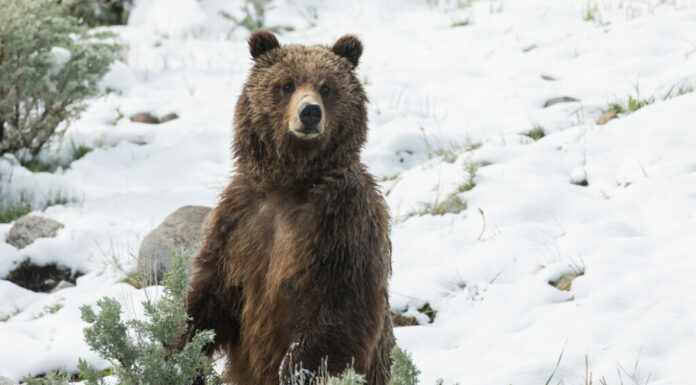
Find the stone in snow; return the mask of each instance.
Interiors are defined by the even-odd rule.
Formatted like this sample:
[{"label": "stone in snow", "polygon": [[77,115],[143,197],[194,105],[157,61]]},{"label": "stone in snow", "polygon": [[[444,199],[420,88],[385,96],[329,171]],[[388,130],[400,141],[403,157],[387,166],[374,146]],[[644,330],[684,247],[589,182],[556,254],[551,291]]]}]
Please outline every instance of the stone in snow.
[{"label": "stone in snow", "polygon": [[167,217],[160,225],[149,233],[141,243],[138,255],[138,274],[149,283],[160,280],[171,265],[172,250],[182,250],[192,257],[199,251],[203,238],[205,221],[211,208],[202,206],[185,206],[178,209]]},{"label": "stone in snow", "polygon": [[29,215],[25,215],[16,221],[10,230],[7,236],[6,242],[18,249],[22,249],[40,238],[51,238],[56,236],[58,230],[64,227],[64,225],[52,219]]}]

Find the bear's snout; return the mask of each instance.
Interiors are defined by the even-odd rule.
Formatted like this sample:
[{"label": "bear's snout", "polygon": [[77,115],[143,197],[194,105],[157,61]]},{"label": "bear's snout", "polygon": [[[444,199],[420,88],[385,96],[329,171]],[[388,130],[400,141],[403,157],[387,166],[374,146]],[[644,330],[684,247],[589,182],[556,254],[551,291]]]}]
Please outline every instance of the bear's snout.
[{"label": "bear's snout", "polygon": [[316,131],[316,127],[320,122],[322,117],[322,113],[320,105],[316,103],[303,103],[300,108],[299,113],[299,117],[300,121],[304,124],[304,129],[311,131]]},{"label": "bear's snout", "polygon": [[324,134],[326,123],[326,118],[321,100],[312,89],[299,89],[295,94],[290,103],[288,112],[290,113],[289,122],[289,129],[293,134],[302,139],[314,139]]}]

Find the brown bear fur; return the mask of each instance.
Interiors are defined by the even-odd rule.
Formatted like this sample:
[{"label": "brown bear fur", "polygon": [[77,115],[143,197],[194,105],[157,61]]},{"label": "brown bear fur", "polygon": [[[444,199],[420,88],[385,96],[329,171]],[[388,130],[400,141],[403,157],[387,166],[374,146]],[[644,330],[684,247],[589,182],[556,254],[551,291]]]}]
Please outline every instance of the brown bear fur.
[{"label": "brown bear fur", "polygon": [[[216,333],[215,342],[206,348],[208,355],[219,349],[227,356],[226,381],[241,385],[291,384],[298,364],[314,373],[325,358],[329,373],[336,376],[352,365],[358,373],[366,374],[369,385],[385,385],[389,382],[390,363],[389,354],[394,344],[388,300],[388,279],[391,272],[391,250],[388,209],[372,177],[360,161],[360,151],[366,139],[367,128],[366,95],[354,71],[363,49],[360,41],[352,35],[344,36],[331,47],[291,45],[280,46],[274,35],[266,31],[256,31],[248,41],[254,64],[236,106],[233,151],[236,158],[236,173],[208,218],[205,242],[193,262],[193,275],[186,307],[196,330],[213,329]],[[300,101],[312,99],[322,107],[321,133],[304,135],[296,117]]]}]

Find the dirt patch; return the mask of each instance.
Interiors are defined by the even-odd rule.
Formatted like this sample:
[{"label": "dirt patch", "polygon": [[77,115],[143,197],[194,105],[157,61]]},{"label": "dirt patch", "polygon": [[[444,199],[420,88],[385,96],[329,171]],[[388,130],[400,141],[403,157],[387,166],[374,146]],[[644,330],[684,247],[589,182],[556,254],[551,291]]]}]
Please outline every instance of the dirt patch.
[{"label": "dirt patch", "polygon": [[401,314],[397,314],[393,312],[392,313],[392,325],[395,327],[411,326],[418,325],[418,322],[416,318],[412,316],[406,316]]},{"label": "dirt patch", "polygon": [[81,272],[71,273],[71,269],[59,269],[56,263],[40,266],[31,263],[30,259],[25,259],[18,267],[11,271],[5,279],[29,290],[37,292],[48,292],[52,290],[62,281],[66,281],[75,284],[76,279],[83,275]]}]

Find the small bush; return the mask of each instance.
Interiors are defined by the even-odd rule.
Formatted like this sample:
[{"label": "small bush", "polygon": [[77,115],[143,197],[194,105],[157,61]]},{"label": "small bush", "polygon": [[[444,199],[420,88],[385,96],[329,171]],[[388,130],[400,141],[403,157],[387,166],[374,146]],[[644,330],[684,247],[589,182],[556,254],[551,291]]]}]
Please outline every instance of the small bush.
[{"label": "small bush", "polygon": [[81,22],[90,26],[121,25],[127,23],[129,14],[133,4],[133,0],[58,0],[64,14],[72,16],[76,18]]},{"label": "small bush", "polygon": [[[201,374],[209,385],[218,385],[222,383],[220,376],[212,369],[212,362],[202,351],[203,347],[214,339],[214,331],[198,331],[183,348],[179,348],[179,343],[187,332],[190,319],[185,310],[185,299],[188,288],[188,278],[185,268],[187,258],[178,251],[173,256],[172,265],[162,281],[164,286],[162,296],[157,302],[150,300],[143,302],[146,320],[133,320],[125,321],[121,319],[121,305],[116,299],[105,297],[97,302],[98,312],[87,306],[81,308],[83,320],[90,325],[84,329],[85,340],[92,351],[111,363],[112,367],[108,374],[114,374],[119,385],[189,385]],[[78,367],[81,379],[88,385],[105,385],[104,377],[105,373],[96,369],[81,359]],[[28,385],[67,385],[69,378],[67,374],[49,373],[44,379],[24,378]]]},{"label": "small bush", "polygon": [[34,159],[49,141],[60,137],[71,120],[75,119],[84,108],[83,100],[99,94],[98,83],[116,57],[117,46],[107,42],[113,35],[105,33],[91,33],[74,18],[60,15],[60,7],[56,3],[39,0],[0,0],[0,91],[0,156],[6,153],[13,153],[19,160],[28,161]]},{"label": "small bush", "polygon": [[390,385],[417,385],[419,381],[418,378],[421,372],[415,365],[412,360],[411,355],[405,350],[395,346],[391,353],[392,364]]}]

